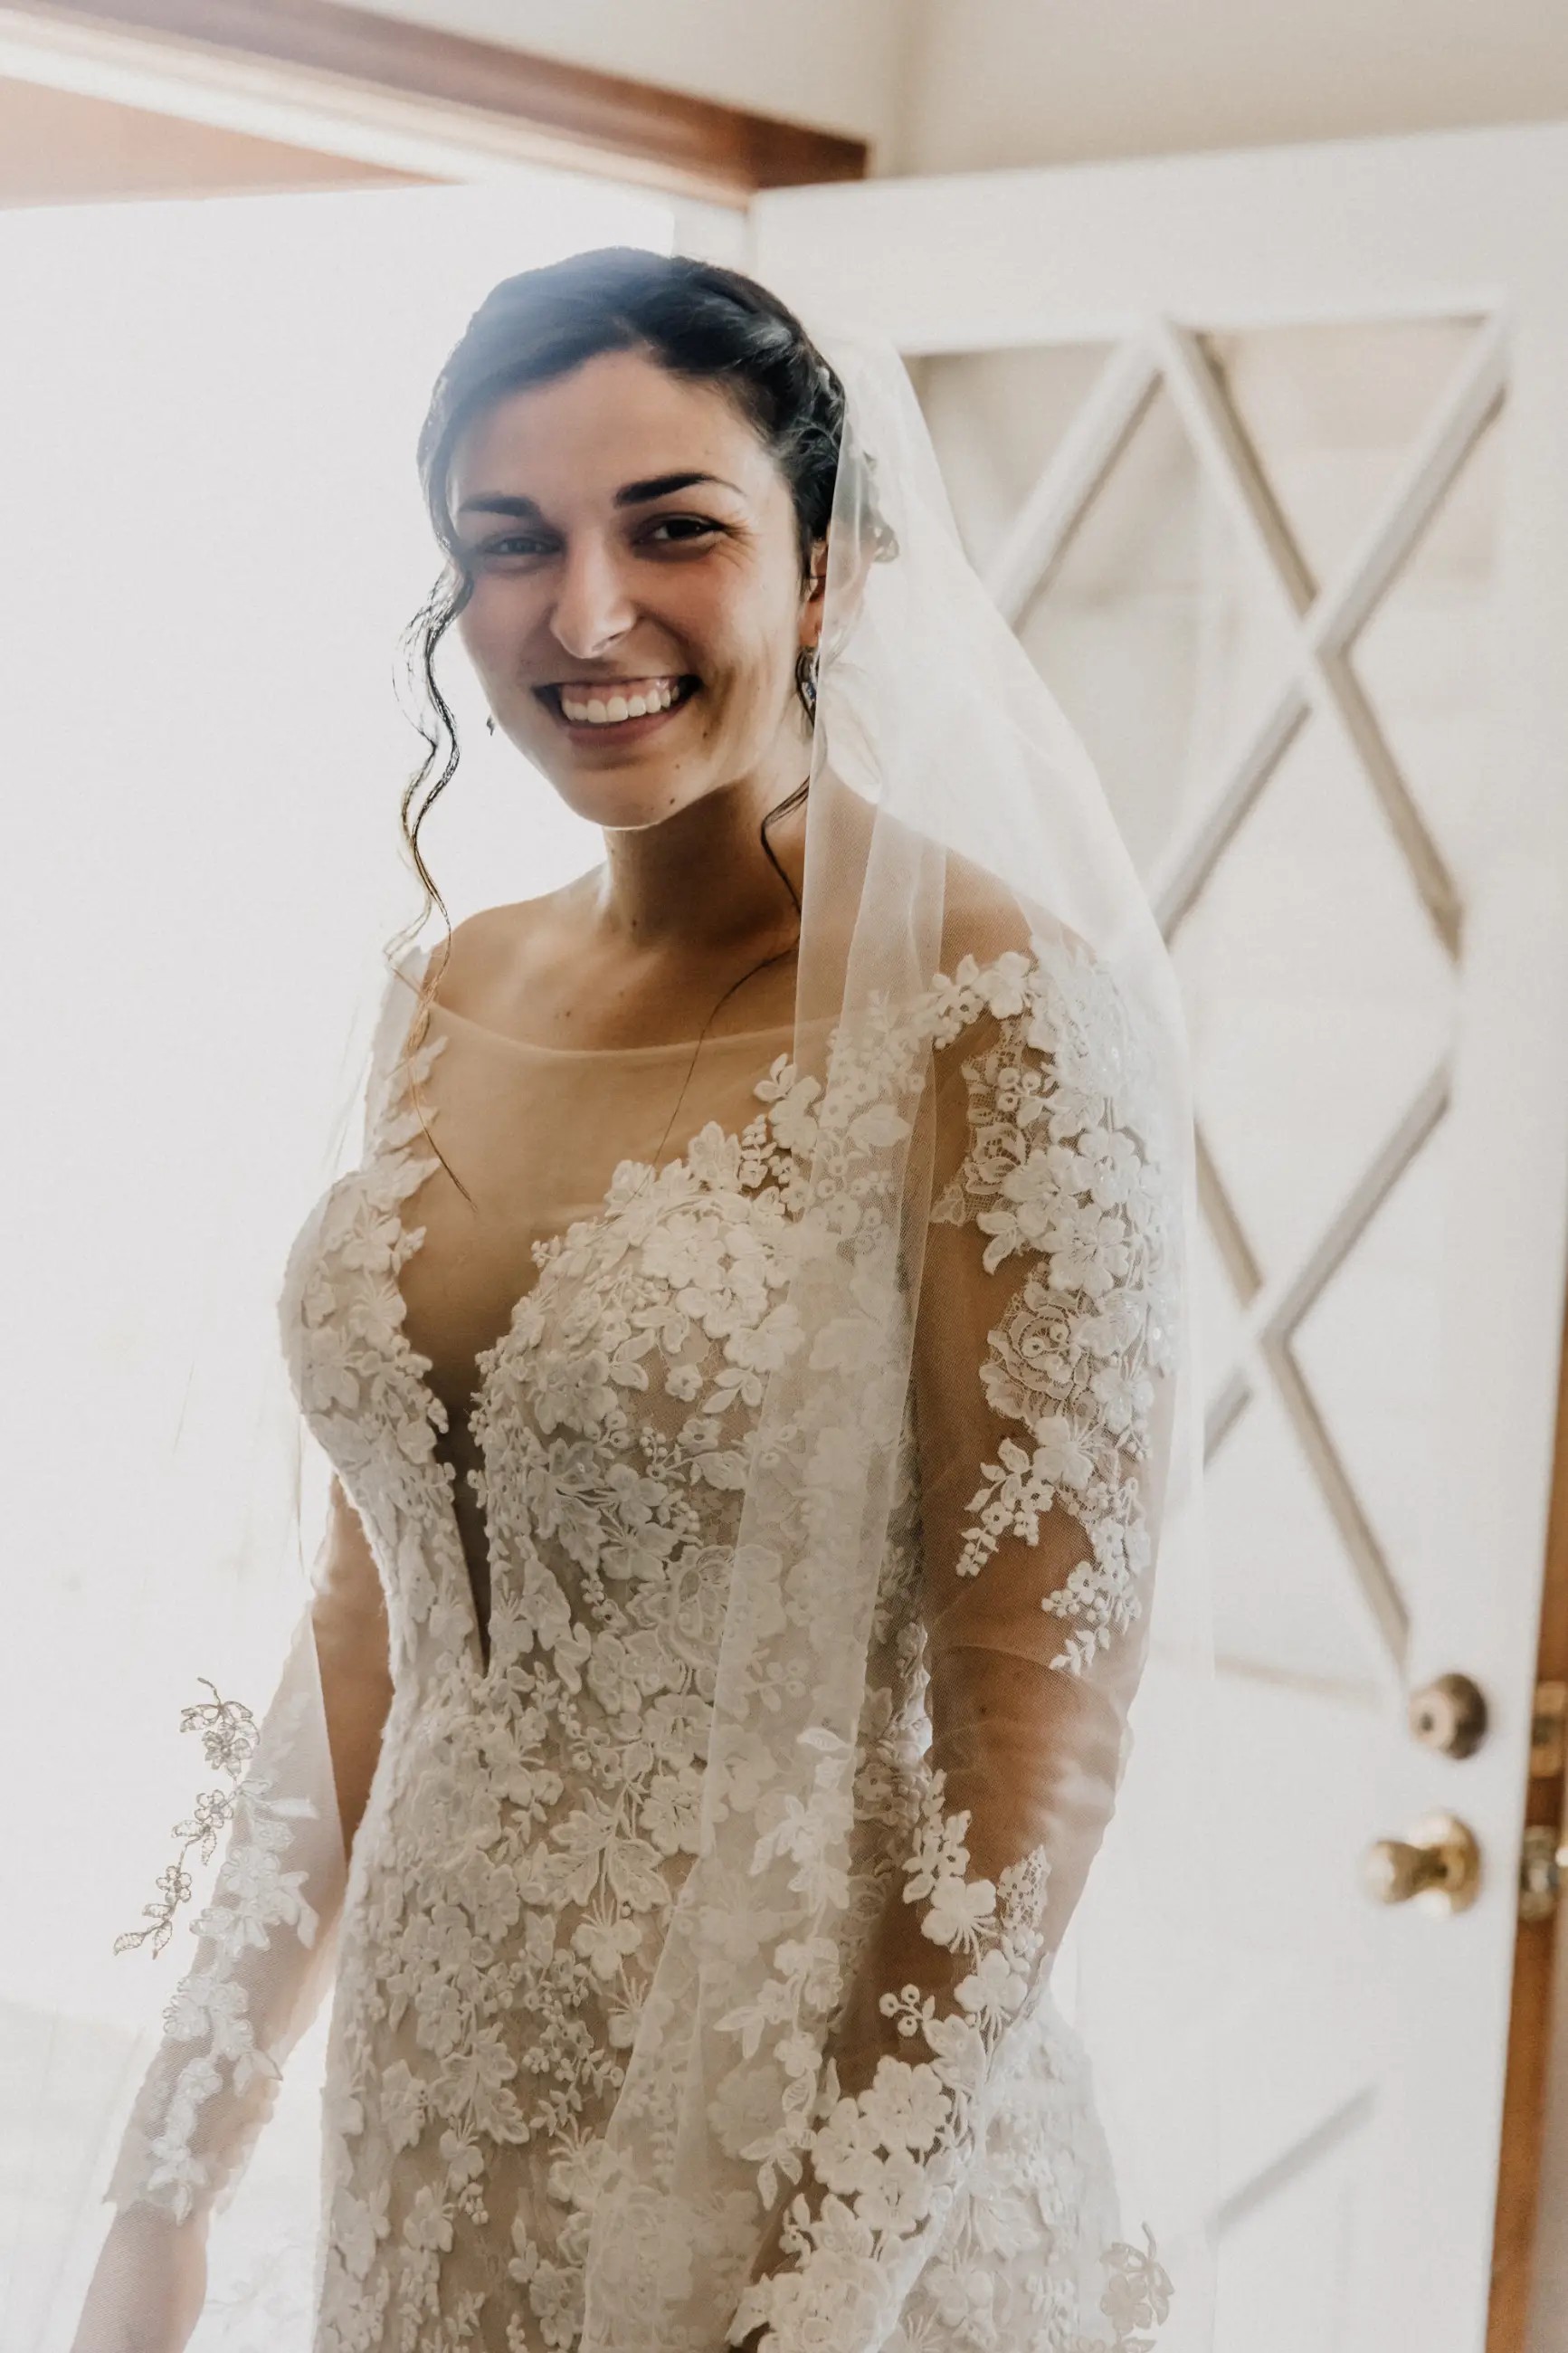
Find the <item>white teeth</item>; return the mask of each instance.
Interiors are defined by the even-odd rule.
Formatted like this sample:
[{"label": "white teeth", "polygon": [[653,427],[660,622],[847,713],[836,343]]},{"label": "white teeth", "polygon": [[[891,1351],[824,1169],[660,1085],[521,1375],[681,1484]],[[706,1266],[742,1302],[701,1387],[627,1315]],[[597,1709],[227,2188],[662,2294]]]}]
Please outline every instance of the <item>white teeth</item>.
[{"label": "white teeth", "polygon": [[565,688],[560,690],[560,705],[564,717],[573,724],[608,725],[666,710],[679,699],[679,688],[675,682],[663,682],[640,695],[612,694],[607,698],[594,696],[584,700],[572,696]]}]

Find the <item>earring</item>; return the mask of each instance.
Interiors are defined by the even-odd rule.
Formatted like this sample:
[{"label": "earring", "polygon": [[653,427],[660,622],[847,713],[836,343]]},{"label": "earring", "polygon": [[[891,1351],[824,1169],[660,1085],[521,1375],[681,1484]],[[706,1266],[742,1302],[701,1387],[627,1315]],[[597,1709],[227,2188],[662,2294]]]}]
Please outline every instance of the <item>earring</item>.
[{"label": "earring", "polygon": [[496,721],[493,712],[487,715],[485,724],[487,732],[492,735],[495,732],[496,726]]},{"label": "earring", "polygon": [[801,649],[797,658],[795,675],[798,692],[808,718],[815,722],[817,699],[817,683],[819,666],[819,648]]}]

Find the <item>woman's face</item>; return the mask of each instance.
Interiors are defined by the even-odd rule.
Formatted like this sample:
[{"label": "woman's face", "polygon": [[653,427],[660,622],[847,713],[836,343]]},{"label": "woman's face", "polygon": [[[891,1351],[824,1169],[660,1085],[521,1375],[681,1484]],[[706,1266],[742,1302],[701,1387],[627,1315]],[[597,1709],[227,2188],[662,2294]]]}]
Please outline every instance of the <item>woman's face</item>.
[{"label": "woman's face", "polygon": [[451,512],[476,583],[458,626],[500,727],[585,819],[610,828],[652,825],[719,787],[755,779],[766,792],[792,789],[805,773],[804,729],[794,681],[798,653],[819,635],[822,600],[802,580],[795,514],[788,486],[757,433],[716,385],[678,379],[640,352],[599,354],[560,380],[508,396],[460,437],[451,475]]}]

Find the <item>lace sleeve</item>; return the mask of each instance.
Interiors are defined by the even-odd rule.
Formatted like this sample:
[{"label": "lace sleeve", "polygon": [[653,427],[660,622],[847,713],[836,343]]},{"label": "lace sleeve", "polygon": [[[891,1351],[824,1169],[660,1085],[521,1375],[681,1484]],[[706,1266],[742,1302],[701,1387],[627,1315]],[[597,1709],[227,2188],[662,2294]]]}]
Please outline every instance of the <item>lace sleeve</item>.
[{"label": "lace sleeve", "polygon": [[[179,2224],[199,2220],[229,2200],[276,2102],[285,2060],[316,2014],[331,1976],[351,1842],[370,1787],[392,1691],[386,1620],[378,1570],[358,1514],[335,1476],[309,1599],[298,1620],[262,1725],[230,1701],[186,1713],[209,1718],[207,1758],[237,1785],[199,1799],[175,1864],[161,1879],[153,1926],[132,1941],[167,1942],[174,1908],[191,1894],[184,1856],[194,1845],[209,1861],[222,1834],[225,1851],[208,1903],[195,1922],[195,1957],[164,2011],[163,2036],[137,2094],[104,2197],[117,2208],[152,2208]],[[401,973],[385,986],[374,1034],[363,1104],[364,1135],[372,1134],[414,998]],[[309,1244],[324,1200],[295,1242],[280,1300],[286,1353],[292,1288],[308,1278]]]},{"label": "lace sleeve", "polygon": [[[318,2010],[330,1975],[346,1876],[346,1853],[366,1799],[391,1693],[386,1622],[377,1568],[354,1508],[334,1478],[326,1535],[317,1562],[310,1601],[296,1629],[269,1707],[258,1734],[246,1710],[228,1705],[202,1712],[217,1720],[207,1743],[209,1761],[235,1771],[237,1759],[218,1752],[225,1739],[251,1752],[232,1795],[198,1805],[196,1823],[211,1841],[226,1826],[226,1852],[207,1905],[195,1924],[198,1950],[165,2012],[163,2038],[140,2088],[106,2197],[116,2205],[152,2205],[181,2222],[226,2200],[275,2104],[285,2060]],[[167,1913],[155,1931],[161,1942],[168,1934]]]},{"label": "lace sleeve", "polygon": [[221,1812],[228,1838],[211,1898],[195,1924],[196,1956],[165,2010],[163,2037],[138,2093],[105,2197],[118,2207],[148,2204],[179,2221],[209,2211],[230,2190],[276,2102],[283,2062],[319,2006],[344,1874],[342,1835],[331,1795],[332,1779],[310,1613],[298,1627],[247,1768]]},{"label": "lace sleeve", "polygon": [[[1165,1301],[1162,1178],[1132,1078],[1138,1064],[1109,975],[1092,963],[1054,957],[1049,971],[1021,959],[937,1062],[936,1175],[913,1363],[921,1544],[919,1619],[930,1734],[913,1831],[838,2012],[802,2183],[779,2211],[732,2322],[729,2341],[769,2353],[868,2353],[883,2343],[939,2242],[971,2166],[1000,2051],[1026,2020],[1085,1882],[1113,1807],[1127,1715],[1144,1655],[1161,1397],[1173,1357]],[[1104,2249],[1118,2327],[1159,2318],[1160,2274],[1138,2250]]]}]

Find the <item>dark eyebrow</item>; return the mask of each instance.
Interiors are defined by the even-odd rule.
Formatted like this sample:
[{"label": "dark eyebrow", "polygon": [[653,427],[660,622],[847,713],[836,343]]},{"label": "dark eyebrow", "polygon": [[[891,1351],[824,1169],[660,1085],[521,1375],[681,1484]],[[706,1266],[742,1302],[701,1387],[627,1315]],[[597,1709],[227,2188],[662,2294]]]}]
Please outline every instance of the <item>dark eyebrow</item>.
[{"label": "dark eyebrow", "polygon": [[[618,508],[647,502],[698,485],[712,483],[742,495],[735,485],[721,478],[699,471],[679,471],[623,485],[615,494],[613,503]],[[477,511],[529,519],[539,517],[542,512],[536,502],[523,495],[498,493],[479,493],[465,500],[457,512],[459,515]]]},{"label": "dark eyebrow", "polygon": [[616,492],[614,501],[616,506],[622,507],[647,501],[695,486],[710,483],[717,484],[742,495],[736,486],[721,478],[699,471],[679,471],[626,484]]},{"label": "dark eyebrow", "polygon": [[531,519],[540,517],[541,511],[533,501],[525,497],[499,493],[479,493],[466,499],[457,510],[458,516],[478,512]]}]

